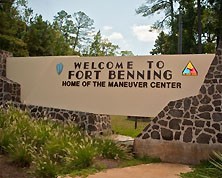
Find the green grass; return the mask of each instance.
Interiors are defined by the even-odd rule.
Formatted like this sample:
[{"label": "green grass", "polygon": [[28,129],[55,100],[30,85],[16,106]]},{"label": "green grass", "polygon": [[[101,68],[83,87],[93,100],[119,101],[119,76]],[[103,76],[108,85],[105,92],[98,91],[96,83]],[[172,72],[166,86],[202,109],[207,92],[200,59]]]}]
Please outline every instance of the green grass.
[{"label": "green grass", "polygon": [[128,160],[124,160],[120,163],[119,167],[125,167],[134,166],[142,164],[158,163],[159,163],[162,161],[158,158],[147,157],[144,157],[140,158],[135,158]]},{"label": "green grass", "polygon": [[114,132],[114,133],[128,136],[135,137],[142,132],[142,130],[150,123],[146,122],[138,121],[137,129],[135,129],[135,121],[129,120],[128,121],[127,116],[111,116],[111,122],[112,128]]},{"label": "green grass", "polygon": [[192,172],[184,173],[181,174],[181,178],[221,178],[222,176],[222,171],[213,166],[211,163],[207,162],[205,162],[201,163],[201,164],[194,167]]},{"label": "green grass", "polygon": [[94,159],[101,157],[105,159],[117,159],[119,160],[131,158],[131,155],[126,148],[113,142],[103,137],[99,138],[90,137],[77,128],[74,123],[61,123],[46,119],[31,119],[27,113],[14,108],[10,108],[7,110],[0,109],[0,152],[10,157],[13,163],[19,166],[25,167],[26,166],[31,168],[35,176],[39,178],[53,178],[59,175],[72,173],[74,171],[78,173],[86,173],[88,168],[91,173]]},{"label": "green grass", "polygon": [[[74,178],[77,177],[85,178],[88,177],[88,176],[96,173],[103,170],[102,168],[100,169],[92,167],[88,168],[80,170],[75,170],[68,175]],[[61,177],[63,177],[62,175]],[[65,176],[66,178],[66,175]]]}]

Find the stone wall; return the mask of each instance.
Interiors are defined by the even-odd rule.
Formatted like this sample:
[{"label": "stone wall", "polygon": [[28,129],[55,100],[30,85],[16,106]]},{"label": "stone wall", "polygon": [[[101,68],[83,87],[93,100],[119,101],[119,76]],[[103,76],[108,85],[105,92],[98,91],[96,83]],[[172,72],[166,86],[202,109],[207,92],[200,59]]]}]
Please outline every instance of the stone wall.
[{"label": "stone wall", "polygon": [[203,85],[201,87],[198,95],[185,98],[175,101],[171,101],[152,121],[135,140],[134,145],[135,153],[142,156],[146,155],[160,157],[163,161],[196,164],[200,162],[200,160],[207,159],[213,150],[222,151],[222,44],[220,44],[219,48],[218,48],[214,59],[205,78]]},{"label": "stone wall", "polygon": [[6,60],[8,56],[12,56],[8,52],[0,50],[0,104],[4,106],[5,107],[7,107],[9,103],[14,106],[21,109],[29,112],[32,117],[37,118],[43,118],[45,117],[62,121],[68,121],[66,120],[72,121],[78,125],[81,128],[85,130],[90,134],[92,135],[103,134],[107,134],[111,133],[111,127],[110,116],[108,115],[102,115],[90,113],[75,111],[73,111],[62,109],[45,107],[32,105],[26,105],[22,103],[21,102],[20,96],[21,92],[21,88],[19,84],[10,80],[6,77]]},{"label": "stone wall", "polygon": [[10,80],[6,78],[6,61],[7,57],[11,56],[11,54],[5,51],[1,51],[0,49],[0,103],[2,103],[4,101],[13,101],[20,102],[20,85],[17,83]]}]

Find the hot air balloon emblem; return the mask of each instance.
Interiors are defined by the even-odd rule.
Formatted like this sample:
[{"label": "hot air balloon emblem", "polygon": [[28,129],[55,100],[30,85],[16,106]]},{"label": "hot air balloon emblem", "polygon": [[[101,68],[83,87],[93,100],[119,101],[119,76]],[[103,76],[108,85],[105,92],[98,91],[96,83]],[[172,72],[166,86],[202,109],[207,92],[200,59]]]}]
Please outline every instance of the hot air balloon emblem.
[{"label": "hot air balloon emblem", "polygon": [[62,73],[63,69],[63,64],[62,63],[58,63],[56,66],[56,70],[58,75],[60,75]]}]

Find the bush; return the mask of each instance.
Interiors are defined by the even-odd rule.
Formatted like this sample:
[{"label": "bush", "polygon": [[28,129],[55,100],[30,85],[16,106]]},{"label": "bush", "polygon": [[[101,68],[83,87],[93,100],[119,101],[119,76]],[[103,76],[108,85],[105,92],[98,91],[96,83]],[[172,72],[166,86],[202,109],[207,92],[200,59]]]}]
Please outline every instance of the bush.
[{"label": "bush", "polygon": [[19,137],[14,143],[9,145],[8,148],[8,152],[12,161],[12,162],[21,167],[26,167],[30,166],[30,165],[32,161],[32,144],[28,143],[25,137]]},{"label": "bush", "polygon": [[116,143],[112,140],[106,139],[102,140],[98,140],[96,144],[97,144],[98,150],[101,156],[105,158],[112,159],[128,159],[132,156],[129,153],[129,152],[126,147],[119,145],[121,144]]},{"label": "bush", "polygon": [[210,161],[211,165],[212,164],[217,168],[222,171],[222,153],[214,152],[213,151],[213,156]]},{"label": "bush", "polygon": [[98,149],[94,146],[93,141],[91,138],[86,137],[81,139],[81,140],[82,141],[77,144],[73,144],[66,148],[68,154],[66,159],[68,168],[71,169],[83,169],[88,167],[91,166],[96,155],[98,155],[97,150]]},{"label": "bush", "polygon": [[25,113],[21,112],[20,111],[13,108],[9,108],[6,112],[2,110],[0,112],[1,113],[0,116],[1,129],[0,140],[0,148],[2,152],[9,152],[9,150],[10,150],[17,147],[17,144],[20,143],[20,140],[25,137],[26,140],[28,135],[29,135],[28,131],[30,131],[30,120],[28,116]]},{"label": "bush", "polygon": [[60,172],[61,166],[58,166],[57,162],[52,161],[50,158],[50,154],[47,150],[43,150],[41,147],[39,151],[37,154],[33,154],[33,157],[34,173],[33,173],[36,177],[41,178],[53,178],[57,177],[58,173]]},{"label": "bush", "polygon": [[0,149],[2,153],[8,153],[13,163],[19,166],[31,166],[36,177],[40,177],[45,178],[49,177],[51,178],[55,177],[59,174],[66,174],[72,172],[75,170],[81,170],[89,167],[93,165],[93,162],[96,157],[101,157],[112,159],[125,159],[129,157],[126,149],[110,140],[96,139],[83,134],[73,123],[61,123],[45,119],[31,119],[28,114],[19,110],[10,107],[7,111],[0,110]]},{"label": "bush", "polygon": [[15,135],[13,130],[11,128],[7,128],[5,129],[0,129],[0,152],[3,153],[7,153],[8,151],[9,145],[10,145],[16,142],[16,135]]}]

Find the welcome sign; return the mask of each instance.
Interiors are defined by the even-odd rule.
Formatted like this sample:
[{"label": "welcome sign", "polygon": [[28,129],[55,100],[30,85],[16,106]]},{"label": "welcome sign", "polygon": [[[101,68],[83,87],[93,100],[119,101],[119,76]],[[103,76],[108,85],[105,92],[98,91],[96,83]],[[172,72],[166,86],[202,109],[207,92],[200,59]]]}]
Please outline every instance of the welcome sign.
[{"label": "welcome sign", "polygon": [[[67,76],[68,80],[62,81],[62,86],[67,86],[88,87],[91,85],[94,87],[101,87],[134,88],[181,88],[181,82],[172,82],[171,80],[173,77],[172,70],[166,69],[165,71],[164,67],[165,63],[162,61],[147,61],[146,68],[136,69],[134,61],[130,61],[124,60],[126,61],[101,61],[97,62],[91,61],[77,62],[73,62],[73,70],[69,70]],[[59,63],[56,67],[57,69],[57,73],[60,74],[63,68],[63,64]],[[160,82],[156,83],[155,80],[165,80],[168,82]]]},{"label": "welcome sign", "polygon": [[72,110],[76,110],[101,114],[120,115],[149,116],[154,116],[170,101],[197,94],[207,72],[214,55],[172,55],[150,56],[122,57],[33,57],[23,58],[13,57],[8,59],[7,64],[7,77],[21,84],[21,98],[24,103]]}]

